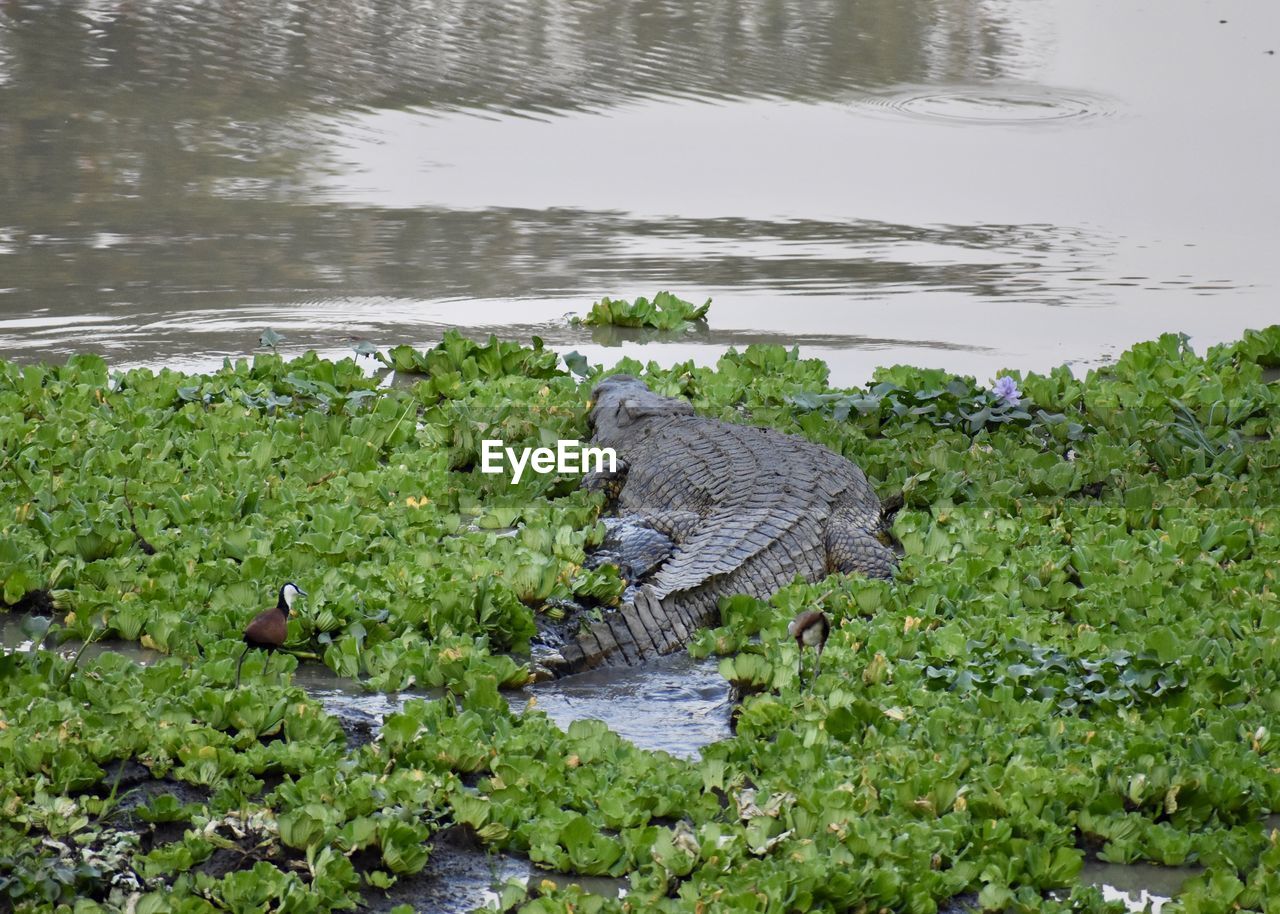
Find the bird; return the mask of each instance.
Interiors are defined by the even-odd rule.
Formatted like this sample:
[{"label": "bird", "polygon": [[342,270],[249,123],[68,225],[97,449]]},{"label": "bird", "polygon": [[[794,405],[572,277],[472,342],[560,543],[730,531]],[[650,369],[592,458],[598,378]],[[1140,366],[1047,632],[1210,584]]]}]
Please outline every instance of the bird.
[{"label": "bird", "polygon": [[822,610],[806,610],[799,613],[788,625],[788,632],[795,640],[799,649],[798,670],[798,678],[803,682],[803,665],[804,647],[809,646],[815,648],[816,656],[813,682],[818,678],[821,656],[830,632],[830,621]]},{"label": "bird", "polygon": [[235,685],[239,687],[243,662],[250,648],[255,647],[272,651],[282,646],[287,636],[287,622],[295,597],[308,595],[293,582],[287,582],[280,588],[277,605],[256,615],[245,628],[243,635],[245,646],[237,664]]}]

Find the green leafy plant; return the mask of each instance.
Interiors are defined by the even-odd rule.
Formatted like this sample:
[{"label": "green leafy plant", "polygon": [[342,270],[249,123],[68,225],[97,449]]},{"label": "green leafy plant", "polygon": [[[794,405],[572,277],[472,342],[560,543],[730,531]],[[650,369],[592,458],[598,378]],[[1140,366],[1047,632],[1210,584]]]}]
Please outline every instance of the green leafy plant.
[{"label": "green leafy plant", "polygon": [[[894,366],[857,389],[831,389],[825,364],[777,346],[730,351],[713,367],[619,363],[664,394],[689,397],[701,414],[793,431],[856,459],[881,493],[904,493],[891,531],[904,553],[892,583],[837,575],[784,588],[767,601],[735,596],[692,645],[739,688],[732,733],[691,760],[639,749],[594,720],[559,727],[536,706],[513,711],[499,688],[523,685],[534,620],[577,598],[606,613],[622,585],[613,569],[583,570],[587,551],[600,540],[599,501],[566,476],[509,481],[478,472],[479,441],[496,436],[520,446],[586,435],[587,366],[542,347],[449,335],[426,352],[400,346],[376,355],[397,377],[370,377],[358,363],[262,353],[205,375],[109,370],[101,358],[80,356],[61,366],[0,364],[0,575],[6,607],[55,616],[24,630],[30,649],[0,654],[0,908],[160,911],[349,909],[425,868],[443,829],[560,872],[625,877],[625,901],[540,881],[503,890],[503,901],[528,911],[883,910],[932,914],[961,895],[992,911],[1109,912],[1097,890],[1077,884],[1085,859],[1204,867],[1173,902],[1173,911],[1266,911],[1280,884],[1280,860],[1264,820],[1280,803],[1277,569],[1280,565],[1280,326],[1198,354],[1172,334],[1137,346],[1093,373],[1005,374],[989,388],[937,371]],[[388,716],[374,742],[349,749],[341,725],[292,681],[307,653],[374,689],[438,688]],[[244,624],[286,579],[305,583],[310,596],[289,626],[288,654],[246,660],[242,690],[229,689]],[[801,689],[786,621],[819,605],[834,621],[819,679]],[[145,666],[62,641],[125,636],[171,656]]]},{"label": "green leafy plant", "polygon": [[586,316],[576,321],[588,325],[614,326],[640,328],[651,328],[662,331],[671,331],[682,329],[691,324],[705,321],[711,302],[710,298],[699,306],[679,298],[670,292],[660,291],[651,299],[638,297],[632,301],[604,298],[594,303]]}]

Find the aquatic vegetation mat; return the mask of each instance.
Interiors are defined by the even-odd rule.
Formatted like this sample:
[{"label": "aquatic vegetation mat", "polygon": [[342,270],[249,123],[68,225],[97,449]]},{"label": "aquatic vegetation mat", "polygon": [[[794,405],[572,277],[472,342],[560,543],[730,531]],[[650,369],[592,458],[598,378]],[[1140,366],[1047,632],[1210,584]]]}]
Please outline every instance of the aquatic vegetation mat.
[{"label": "aquatic vegetation mat", "polygon": [[[1280,326],[1200,355],[1173,334],[1138,346],[1086,377],[1009,373],[990,388],[939,371],[886,367],[861,389],[830,390],[825,364],[773,346],[728,353],[715,368],[619,365],[709,415],[797,432],[856,459],[883,494],[904,493],[893,531],[904,553],[893,582],[839,576],[786,588],[770,601],[726,600],[721,627],[698,634],[691,651],[714,656],[742,696],[733,737],[705,747],[696,761],[639,749],[591,720],[560,729],[535,706],[515,714],[498,690],[528,681],[527,649],[539,623],[575,601],[606,611],[626,585],[611,567],[584,571],[586,552],[603,538],[599,500],[567,476],[526,473],[519,485],[479,471],[482,439],[533,448],[587,435],[584,406],[598,367],[571,374],[547,348],[450,336],[432,350],[390,349],[372,376],[356,362],[260,355],[207,375],[111,370],[93,356],[50,367],[0,363],[0,597],[10,613],[53,613],[29,649],[0,656],[0,909],[159,912],[348,910],[423,870],[444,832],[558,872],[626,878],[622,899],[546,882],[505,886],[500,905],[525,911],[934,911],[960,900],[991,911],[1118,911],[1076,880],[1085,859],[1201,866],[1172,905],[1175,912],[1280,911],[1280,843],[1264,821],[1280,804],[1280,383]],[[408,701],[373,742],[350,748],[338,722],[293,681],[297,664],[318,662],[380,690],[440,686],[441,699]],[[304,588],[282,653],[249,652],[240,690],[232,687],[242,628],[290,580]],[[834,621],[819,679],[801,684],[786,624],[797,611],[820,606]],[[111,637],[137,641],[173,656],[144,668],[115,653],[86,658],[58,643]]]},{"label": "aquatic vegetation mat", "polygon": [[692,324],[705,322],[711,303],[710,298],[700,306],[684,300],[667,291],[660,291],[651,300],[642,296],[630,301],[605,297],[594,303],[585,318],[574,318],[575,322],[587,325],[647,328],[663,331],[672,331],[685,329]]}]

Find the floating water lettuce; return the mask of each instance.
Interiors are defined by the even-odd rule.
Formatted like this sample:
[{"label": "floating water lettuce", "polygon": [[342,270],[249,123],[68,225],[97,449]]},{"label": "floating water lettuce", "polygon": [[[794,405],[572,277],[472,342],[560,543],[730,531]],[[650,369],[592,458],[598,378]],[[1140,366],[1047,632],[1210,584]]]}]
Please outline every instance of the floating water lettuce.
[{"label": "floating water lettuce", "polygon": [[652,300],[640,296],[630,302],[620,299],[603,298],[593,304],[586,317],[576,320],[587,325],[651,328],[662,331],[670,331],[682,329],[692,323],[704,321],[711,305],[710,299],[699,306],[682,299],[667,291],[659,291]]},{"label": "floating water lettuce", "polygon": [[[586,551],[600,539],[599,503],[568,478],[533,476],[516,485],[478,472],[480,439],[532,445],[585,434],[586,386],[549,349],[451,336],[432,350],[392,349],[383,356],[394,377],[371,377],[355,362],[259,355],[207,375],[109,371],[99,358],[78,357],[61,367],[0,364],[0,594],[14,610],[54,609],[45,644],[73,635],[127,635],[176,656],[142,668],[113,653],[73,660],[41,647],[0,657],[0,908],[91,911],[344,910],[423,870],[443,829],[563,872],[625,876],[625,901],[540,882],[504,889],[503,902],[529,911],[882,910],[930,914],[961,896],[988,910],[1108,912],[1098,890],[1074,885],[1086,858],[1202,866],[1171,908],[1176,914],[1273,909],[1280,865],[1265,817],[1280,806],[1280,641],[1280,384],[1280,326],[1197,355],[1176,335],[1139,345],[1090,375],[1004,373],[1019,396],[930,369],[884,368],[864,388],[831,390],[824,363],[775,346],[727,353],[714,368],[620,363],[664,394],[688,396],[702,413],[794,431],[858,459],[882,494],[904,492],[893,530],[905,553],[893,583],[841,577],[787,587],[770,600],[726,600],[722,625],[695,640],[743,690],[732,736],[689,761],[635,748],[596,721],[559,728],[536,708],[513,713],[498,689],[525,681],[520,655],[539,614],[572,597],[608,604],[621,582],[607,570],[582,571]],[[443,697],[407,702],[371,744],[348,750],[339,723],[292,683],[295,655],[252,656],[241,692],[230,690],[241,627],[285,579],[310,591],[287,645],[380,689],[441,686]],[[819,680],[801,689],[786,621],[817,605],[834,619]]]}]

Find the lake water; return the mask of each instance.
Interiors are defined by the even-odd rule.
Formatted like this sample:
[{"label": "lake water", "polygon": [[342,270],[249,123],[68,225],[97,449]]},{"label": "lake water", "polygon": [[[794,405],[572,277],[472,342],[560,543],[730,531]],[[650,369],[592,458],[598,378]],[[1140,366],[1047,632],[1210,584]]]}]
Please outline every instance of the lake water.
[{"label": "lake water", "polygon": [[[59,360],[78,349],[101,352],[114,362],[206,366],[252,350],[265,327],[284,334],[283,349],[343,353],[354,342],[432,344],[448,326],[547,341],[610,363],[622,353],[711,363],[726,345],[783,341],[830,360],[836,381],[860,382],[880,363],[936,365],[988,378],[999,368],[1098,364],[1134,341],[1173,329],[1207,344],[1280,319],[1280,187],[1273,164],[1280,126],[1280,5],[1271,1],[1122,3],[1093,0],[551,0],[518,2],[388,0],[210,3],[0,0],[0,357]],[[713,304],[708,332],[648,345],[566,324],[601,294],[630,297],[664,288]]]}]

